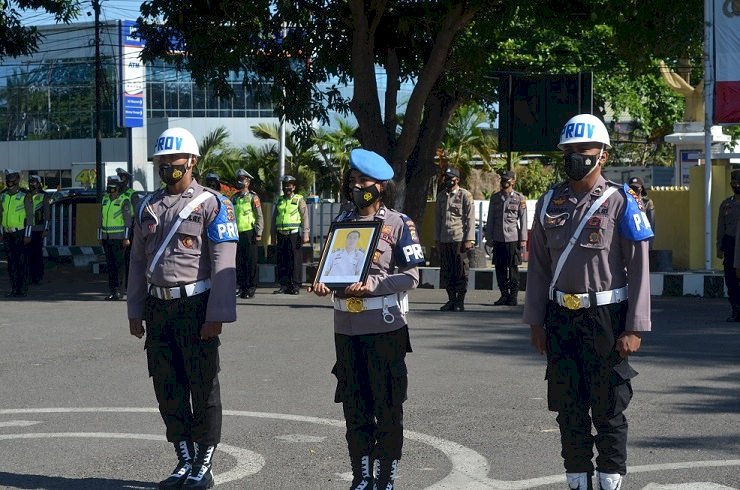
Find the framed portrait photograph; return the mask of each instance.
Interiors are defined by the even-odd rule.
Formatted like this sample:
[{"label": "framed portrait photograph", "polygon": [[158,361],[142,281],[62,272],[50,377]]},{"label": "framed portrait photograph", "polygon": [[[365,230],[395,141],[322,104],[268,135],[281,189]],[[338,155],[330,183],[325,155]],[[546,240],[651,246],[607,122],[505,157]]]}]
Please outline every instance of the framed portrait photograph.
[{"label": "framed portrait photograph", "polygon": [[314,283],[322,283],[331,289],[342,289],[353,283],[360,282],[364,283],[367,277],[382,225],[382,221],[370,221],[366,222],[335,222],[331,224],[321,256]]}]

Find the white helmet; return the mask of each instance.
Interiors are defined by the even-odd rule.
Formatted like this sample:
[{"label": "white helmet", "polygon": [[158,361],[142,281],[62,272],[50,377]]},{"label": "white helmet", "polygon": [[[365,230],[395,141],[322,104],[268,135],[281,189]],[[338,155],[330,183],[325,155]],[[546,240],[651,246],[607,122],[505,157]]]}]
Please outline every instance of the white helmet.
[{"label": "white helmet", "polygon": [[154,156],[174,154],[188,154],[200,156],[198,144],[193,135],[187,129],[175,127],[166,130],[156,139],[154,150]]},{"label": "white helmet", "polygon": [[609,134],[603,122],[596,117],[590,114],[579,114],[568,120],[561,131],[558,148],[562,150],[564,145],[569,144],[591,142],[595,142],[603,144],[607,149],[611,149]]}]

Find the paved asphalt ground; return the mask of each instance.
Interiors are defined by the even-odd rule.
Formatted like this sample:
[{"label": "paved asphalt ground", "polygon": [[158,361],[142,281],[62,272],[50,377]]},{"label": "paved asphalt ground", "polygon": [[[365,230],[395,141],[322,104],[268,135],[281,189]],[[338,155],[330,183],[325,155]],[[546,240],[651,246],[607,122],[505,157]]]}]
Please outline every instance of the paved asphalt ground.
[{"label": "paved asphalt ground", "polygon": [[[147,373],[142,341],[129,336],[124,302],[105,302],[106,279],[68,266],[49,266],[45,281],[23,300],[0,298],[0,489],[149,489],[173,467],[174,451],[163,439],[164,430]],[[493,292],[472,291],[464,314],[440,313],[445,291],[419,290],[412,292],[410,324],[413,353],[409,355],[410,393],[405,407],[406,440],[397,483],[398,489],[564,489],[557,426],[545,403],[544,360],[529,348],[528,328],[520,323],[522,307],[492,307]],[[340,406],[333,403],[331,307],[328,301],[303,292],[300,296],[271,295],[272,289],[260,289],[253,300],[238,300],[239,322],[227,326],[222,337],[222,391],[225,413],[222,443],[215,457],[215,471],[219,489],[312,489],[347,490],[349,471]],[[630,420],[629,473],[623,489],[740,489],[740,324],[725,324],[728,307],[724,300],[697,298],[653,298],[654,332],[643,337],[643,348],[632,363],[641,374],[633,381],[636,395],[627,413]],[[0,263],[0,291],[7,292],[7,269]]]}]

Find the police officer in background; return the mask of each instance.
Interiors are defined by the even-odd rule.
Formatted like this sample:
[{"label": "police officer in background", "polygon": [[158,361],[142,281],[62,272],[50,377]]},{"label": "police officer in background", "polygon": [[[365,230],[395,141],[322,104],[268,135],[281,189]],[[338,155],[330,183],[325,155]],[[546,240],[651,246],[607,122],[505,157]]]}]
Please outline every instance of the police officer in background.
[{"label": "police officer in background", "polygon": [[464,300],[466,295],[469,269],[468,250],[475,246],[475,213],[473,196],[469,191],[459,186],[460,178],[459,170],[452,168],[447,168],[444,173],[443,190],[438,193],[436,200],[436,214],[434,234],[435,245],[439,253],[441,265],[440,270],[440,285],[446,289],[449,300],[439,309],[442,311],[464,311]]},{"label": "police officer in background", "polygon": [[[605,180],[600,173],[609,156],[610,139],[604,123],[592,115],[582,114],[569,119],[562,130],[558,147],[563,151],[567,181],[553,186],[537,203],[531,241],[523,321],[530,325],[532,346],[541,354],[547,354],[548,408],[557,412],[566,477],[570,489],[592,489],[593,445],[597,448],[596,464],[598,488],[602,490],[620,489],[626,471],[628,422],[623,413],[632,398],[631,380],[636,374],[627,359],[640,348],[642,332],[651,330],[648,240],[652,235],[646,216],[628,187]],[[592,435],[592,424],[596,430],[596,436]]]},{"label": "police officer in background", "polygon": [[282,180],[283,195],[276,200],[273,211],[272,220],[272,231],[273,241],[276,245],[276,253],[279,287],[274,293],[298,295],[302,282],[302,261],[301,250],[302,244],[309,244],[309,222],[307,205],[304,198],[299,194],[295,194],[296,180],[293,176],[285,175]]},{"label": "police officer in background", "polygon": [[[640,202],[650,224],[653,234],[655,234],[655,206],[653,201],[648,196],[647,190],[645,189],[643,180],[639,177],[633,177],[629,179],[628,184],[631,190],[634,191]],[[649,249],[653,248],[654,237],[649,239]]]},{"label": "police officer in background", "polygon": [[28,249],[29,255],[29,276],[31,285],[39,284],[43,278],[44,274],[43,241],[48,234],[51,213],[50,206],[50,194],[44,191],[41,177],[37,175],[33,175],[29,177],[29,193],[31,194],[33,203],[33,221],[31,242]]},{"label": "police officer in background", "polygon": [[121,194],[120,189],[121,182],[118,176],[112,176],[107,178],[106,193],[102,199],[99,220],[98,236],[105,253],[108,278],[109,294],[105,299],[115,301],[121,299],[121,280],[124,273],[124,267],[125,263],[124,252],[130,245],[130,229],[132,225],[132,211],[130,201],[127,197]]},{"label": "police officer in background", "polygon": [[131,334],[140,338],[146,333],[146,349],[149,371],[167,432],[167,440],[174,444],[178,463],[170,476],[158,484],[160,489],[177,488],[204,489],[213,487],[212,459],[221,435],[222,411],[218,374],[220,367],[218,350],[223,323],[236,321],[235,276],[235,256],[238,237],[232,204],[227,198],[197,183],[193,178],[193,170],[200,154],[196,139],[184,128],[169,128],[156,141],[153,161],[166,187],[146,196],[136,212],[128,297],[128,314]]},{"label": "police officer in background", "polygon": [[[133,216],[133,210],[137,209],[139,198],[132,188],[131,175],[128,171],[122,168],[117,168],[116,173],[120,181],[119,189],[120,195],[129,201]],[[128,283],[128,274],[130,263],[130,259],[131,247],[129,246],[124,249],[124,273],[125,273],[124,288]],[[129,230],[129,240],[133,241],[133,226],[131,226]],[[133,220],[131,220],[131,225],[133,225]]]},{"label": "police officer in background", "polygon": [[485,234],[486,242],[492,244],[497,283],[502,295],[493,305],[517,305],[520,281],[518,268],[522,261],[522,251],[526,245],[527,235],[527,209],[525,196],[513,189],[516,179],[516,174],[512,171],[506,171],[501,176],[501,190],[490,197]]},{"label": "police officer in background", "polygon": [[[393,490],[403,446],[403,403],[407,397],[408,378],[405,357],[411,350],[406,315],[408,311],[407,291],[418,286],[419,278],[418,265],[426,263],[413,220],[385,206],[385,201],[393,202],[393,170],[383,157],[371,151],[356,149],[350,152],[350,171],[346,186],[350,189],[355,209],[341,213],[336,220],[342,222],[382,221],[381,235],[365,282],[356,282],[334,293],[334,321],[336,362],[333,372],[337,378],[335,402],[342,403],[346,427],[346,436],[353,475],[351,490]],[[320,297],[332,293],[324,283],[316,283],[312,289]]]},{"label": "police officer in background", "polygon": [[205,186],[220,193],[221,184],[219,175],[213,172],[205,174],[205,182],[206,182]]},{"label": "police officer in background", "polygon": [[32,239],[33,211],[33,202],[31,194],[27,191],[20,188],[20,172],[8,169],[5,172],[5,180],[6,188],[0,195],[0,225],[2,229],[3,239],[8,260],[8,271],[10,280],[11,290],[6,297],[25,297],[28,293],[29,278],[28,257],[28,247]]},{"label": "police officer in background", "polygon": [[243,169],[238,169],[236,175],[238,192],[232,198],[236,216],[236,221],[239,234],[236,263],[237,269],[237,281],[240,297],[244,299],[254,297],[257,283],[257,260],[258,244],[261,240],[264,227],[264,221],[260,198],[256,193],[250,190],[250,184],[253,176]]},{"label": "police officer in background", "polygon": [[720,205],[718,216],[716,245],[717,257],[723,260],[724,277],[731,309],[730,315],[725,321],[730,322],[740,322],[740,279],[736,276],[735,267],[735,259],[736,231],[740,218],[740,170],[733,170],[731,174],[731,187],[733,191],[733,195],[724,200]]}]

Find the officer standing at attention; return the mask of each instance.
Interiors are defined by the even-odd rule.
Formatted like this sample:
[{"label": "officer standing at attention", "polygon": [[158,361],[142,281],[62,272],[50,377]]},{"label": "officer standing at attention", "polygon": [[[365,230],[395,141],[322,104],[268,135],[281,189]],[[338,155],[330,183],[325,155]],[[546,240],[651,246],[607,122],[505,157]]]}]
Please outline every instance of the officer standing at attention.
[{"label": "officer standing at attention", "polygon": [[[530,247],[528,276],[523,321],[531,326],[531,344],[540,354],[547,354],[548,408],[557,412],[566,477],[570,489],[592,489],[593,445],[597,448],[596,465],[598,488],[602,490],[620,490],[626,470],[628,423],[623,413],[632,398],[631,380],[637,373],[629,366],[628,357],[640,348],[642,332],[651,330],[648,240],[652,235],[646,215],[627,186],[604,180],[600,168],[607,162],[610,139],[604,124],[594,116],[583,113],[570,119],[563,128],[558,146],[563,152],[568,181],[556,185],[538,200]],[[592,436],[592,424],[597,432]]]},{"label": "officer standing at attention", "polygon": [[43,246],[44,237],[48,235],[48,231],[51,213],[50,208],[50,194],[44,191],[41,177],[37,175],[33,175],[29,177],[29,193],[31,194],[33,203],[33,221],[31,242],[28,249],[29,253],[29,269],[30,285],[38,285],[44,277],[44,271]]},{"label": "officer standing at attention", "polygon": [[179,488],[204,489],[213,487],[212,458],[221,435],[222,411],[218,374],[220,367],[218,350],[223,323],[236,321],[235,276],[235,256],[238,237],[232,204],[227,198],[197,183],[193,178],[193,169],[200,154],[196,139],[184,128],[169,128],[157,138],[153,160],[166,187],[144,197],[135,215],[135,232],[132,247],[130,280],[128,288],[128,314],[131,334],[139,338],[145,334],[149,373],[152,379],[161,415],[165,423],[167,440],[174,444],[179,462],[170,476],[158,484],[160,489]]},{"label": "officer standing at attention", "polygon": [[[126,170],[122,168],[117,168],[116,173],[120,181],[119,190],[122,196],[128,200],[132,216],[137,208],[139,199],[136,193],[135,194],[131,184],[131,174]],[[129,246],[124,249],[124,270],[125,274],[124,287],[128,284],[128,274],[130,263],[130,259],[131,247]],[[131,226],[129,230],[129,240],[133,242],[133,220],[131,220]]]},{"label": "officer standing at attention", "polygon": [[[393,170],[383,157],[371,151],[356,149],[350,152],[350,169],[347,185],[350,190],[355,209],[341,213],[336,221],[382,221],[381,235],[365,283],[357,282],[334,293],[334,320],[336,363],[333,372],[337,378],[335,402],[343,404],[347,441],[353,475],[351,490],[393,490],[403,443],[403,403],[407,397],[408,378],[405,357],[411,350],[406,315],[408,311],[407,291],[416,287],[419,281],[418,265],[425,263],[415,224],[407,216],[386,207],[385,201],[393,202]],[[312,288],[316,295],[325,296],[332,293],[324,283],[316,283]]]},{"label": "officer standing at attention", "polygon": [[[653,201],[649,198],[642,179],[639,177],[633,177],[629,179],[628,184],[631,190],[634,191],[639,200],[642,202],[642,206],[650,224],[653,234],[655,234],[655,206]],[[652,250],[654,237],[649,239],[649,249]]]},{"label": "officer standing at attention", "polygon": [[740,322],[740,281],[735,272],[735,259],[736,229],[740,219],[740,170],[733,170],[731,174],[731,187],[733,191],[733,195],[724,200],[720,205],[718,216],[716,245],[718,258],[723,259],[723,266],[725,283],[731,308],[730,316],[725,321],[730,322]]},{"label": "officer standing at attention", "polygon": [[519,266],[522,261],[522,251],[526,245],[527,235],[527,216],[526,199],[524,195],[513,190],[517,175],[512,171],[506,171],[501,176],[501,190],[490,197],[485,235],[487,243],[492,244],[497,283],[502,295],[493,305],[510,305],[514,306],[518,305],[519,279]]},{"label": "officer standing at attention", "polygon": [[460,174],[456,168],[447,168],[444,173],[443,190],[437,194],[436,203],[436,214],[434,234],[435,245],[439,253],[441,266],[440,271],[440,285],[446,289],[449,300],[439,309],[442,311],[464,311],[464,301],[467,290],[469,263],[467,252],[475,245],[475,213],[473,196],[469,191],[459,186]]},{"label": "officer standing at attention", "polygon": [[273,293],[278,294],[287,294],[298,295],[302,282],[302,258],[300,254],[302,244],[309,244],[309,222],[307,205],[304,198],[299,194],[295,194],[296,180],[293,176],[285,175],[282,180],[283,195],[276,200],[273,211],[272,220],[272,230],[273,240],[276,244],[276,254],[278,277],[280,288]]},{"label": "officer standing at attention", "polygon": [[5,173],[5,180],[6,188],[0,195],[0,221],[8,262],[8,271],[10,280],[11,290],[6,297],[25,297],[28,293],[29,275],[28,262],[28,246],[31,242],[33,218],[33,203],[31,195],[28,191],[20,188],[20,175],[18,171],[7,169]]},{"label": "officer standing at attention", "polygon": [[243,169],[238,169],[236,175],[238,192],[232,198],[236,216],[237,227],[239,232],[239,241],[236,260],[237,272],[237,283],[239,287],[239,294],[241,298],[245,299],[254,297],[257,283],[257,260],[258,244],[261,240],[264,227],[264,221],[260,198],[256,193],[250,190],[250,184],[253,176]]},{"label": "officer standing at attention", "polygon": [[107,178],[106,193],[102,199],[99,220],[98,237],[105,252],[108,277],[109,293],[105,300],[121,300],[121,280],[123,275],[125,262],[124,252],[130,245],[130,229],[132,225],[132,218],[130,200],[120,192],[120,180],[118,176],[112,176]]}]

